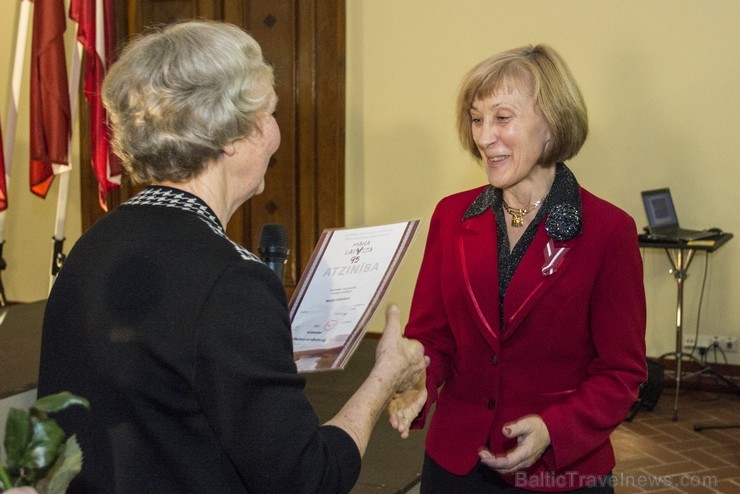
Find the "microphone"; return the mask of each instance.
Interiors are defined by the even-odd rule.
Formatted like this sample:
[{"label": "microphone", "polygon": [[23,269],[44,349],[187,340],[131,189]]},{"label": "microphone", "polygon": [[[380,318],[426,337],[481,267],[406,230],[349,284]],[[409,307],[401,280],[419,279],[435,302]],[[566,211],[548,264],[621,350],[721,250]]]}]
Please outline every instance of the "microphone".
[{"label": "microphone", "polygon": [[289,250],[288,246],[287,233],[284,226],[279,224],[265,224],[262,229],[259,246],[259,252],[260,258],[278,277],[283,284],[284,279],[284,268]]}]

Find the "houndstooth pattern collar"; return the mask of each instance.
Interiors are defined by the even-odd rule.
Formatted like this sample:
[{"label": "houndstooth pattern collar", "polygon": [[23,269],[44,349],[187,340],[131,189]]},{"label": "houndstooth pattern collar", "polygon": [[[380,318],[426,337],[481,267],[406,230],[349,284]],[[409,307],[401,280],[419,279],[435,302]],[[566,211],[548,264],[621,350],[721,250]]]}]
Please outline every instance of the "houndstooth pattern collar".
[{"label": "houndstooth pattern collar", "polygon": [[187,192],[178,189],[162,186],[149,186],[140,193],[127,201],[124,205],[131,206],[154,206],[174,208],[190,212],[195,214],[210,227],[213,232],[230,242],[243,259],[261,262],[259,258],[247,249],[228,238],[223,227],[215,214],[208,205],[199,198]]}]

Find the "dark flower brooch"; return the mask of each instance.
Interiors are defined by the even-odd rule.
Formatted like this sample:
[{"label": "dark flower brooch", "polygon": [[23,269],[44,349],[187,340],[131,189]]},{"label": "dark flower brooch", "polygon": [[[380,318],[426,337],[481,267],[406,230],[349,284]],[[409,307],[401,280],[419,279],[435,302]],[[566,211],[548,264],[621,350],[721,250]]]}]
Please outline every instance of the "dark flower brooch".
[{"label": "dark flower brooch", "polygon": [[580,212],[576,207],[570,204],[557,204],[550,209],[545,225],[545,229],[554,241],[562,242],[567,241],[582,233],[582,224]]}]

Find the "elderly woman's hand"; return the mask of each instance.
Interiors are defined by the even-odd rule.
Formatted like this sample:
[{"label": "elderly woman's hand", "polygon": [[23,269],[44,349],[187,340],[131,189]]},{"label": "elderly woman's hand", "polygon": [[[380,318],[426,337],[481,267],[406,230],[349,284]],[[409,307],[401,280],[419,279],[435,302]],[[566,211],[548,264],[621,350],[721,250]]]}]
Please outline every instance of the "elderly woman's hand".
[{"label": "elderly woman's hand", "polygon": [[[338,413],[325,424],[336,426],[346,431],[356,443],[361,456],[365,451],[374,426],[382,412],[396,396],[414,388],[424,377],[428,361],[424,354],[423,346],[417,341],[402,337],[400,318],[400,309],[392,304],[386,311],[386,327],[376,349],[376,362],[368,377]],[[420,408],[418,404],[420,397],[408,401],[409,413],[417,413]]]},{"label": "elderly woman's hand", "polygon": [[508,424],[503,429],[503,434],[508,438],[517,438],[518,445],[504,455],[496,456],[486,449],[482,449],[479,454],[482,463],[502,474],[510,473],[527,468],[537,461],[550,444],[550,436],[546,424],[538,415],[530,415]]},{"label": "elderly woman's hand", "polygon": [[391,372],[392,386],[396,393],[402,393],[417,386],[419,381],[423,379],[428,362],[428,358],[424,354],[424,347],[417,341],[402,337],[399,307],[393,304],[388,307],[386,313],[386,326],[376,350],[376,364],[385,370]]},{"label": "elderly woman's hand", "polygon": [[395,393],[388,405],[387,409],[391,426],[399,432],[404,439],[408,437],[411,423],[423,406],[427,398],[425,372],[429,359],[424,354],[423,346],[417,341],[405,338],[401,335],[400,312],[396,305],[390,305],[386,312],[386,327],[376,352],[376,362],[384,361],[392,368],[396,368],[395,375],[397,381],[394,387]]}]

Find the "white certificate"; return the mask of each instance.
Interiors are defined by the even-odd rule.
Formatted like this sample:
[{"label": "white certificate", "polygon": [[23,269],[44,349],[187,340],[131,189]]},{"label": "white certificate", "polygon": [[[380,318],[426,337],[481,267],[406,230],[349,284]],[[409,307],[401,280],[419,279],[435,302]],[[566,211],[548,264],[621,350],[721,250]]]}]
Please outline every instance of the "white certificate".
[{"label": "white certificate", "polygon": [[290,303],[290,314],[293,339],[294,359],[300,372],[343,368],[362,337],[390,282],[406,252],[419,224],[419,219],[406,222],[368,227],[340,229],[327,229],[322,234],[305,271],[297,286]]}]

